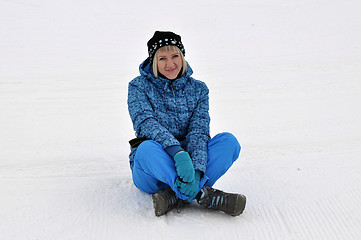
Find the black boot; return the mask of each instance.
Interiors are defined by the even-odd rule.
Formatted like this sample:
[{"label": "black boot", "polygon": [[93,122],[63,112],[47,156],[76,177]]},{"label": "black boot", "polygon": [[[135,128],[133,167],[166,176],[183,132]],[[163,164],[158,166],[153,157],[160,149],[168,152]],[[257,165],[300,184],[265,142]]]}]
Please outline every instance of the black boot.
[{"label": "black boot", "polygon": [[168,212],[170,210],[176,208],[178,209],[184,205],[184,201],[183,201],[177,197],[176,193],[170,188],[166,189],[159,190],[154,194],[152,196],[155,213],[156,216],[161,216]]},{"label": "black boot", "polygon": [[198,202],[201,205],[207,208],[215,210],[219,210],[224,212],[232,216],[238,216],[244,211],[246,203],[246,197],[240,194],[227,193],[216,189],[214,189],[208,186],[204,186],[200,192],[200,196]]}]

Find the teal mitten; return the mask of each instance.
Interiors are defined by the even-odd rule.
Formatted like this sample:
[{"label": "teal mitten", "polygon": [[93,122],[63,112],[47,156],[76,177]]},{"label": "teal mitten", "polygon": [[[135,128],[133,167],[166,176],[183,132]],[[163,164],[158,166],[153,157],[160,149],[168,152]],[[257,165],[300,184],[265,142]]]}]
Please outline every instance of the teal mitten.
[{"label": "teal mitten", "polygon": [[189,152],[180,152],[175,155],[174,158],[175,163],[176,171],[178,175],[183,182],[191,182],[194,180],[194,176],[195,172],[192,162],[192,160],[188,153]]},{"label": "teal mitten", "polygon": [[185,195],[189,196],[190,197],[186,200],[191,203],[198,193],[201,176],[201,172],[197,170],[195,172],[195,177],[193,181],[188,183],[186,183],[182,182],[178,177],[176,180],[175,185],[179,190],[179,191]]}]

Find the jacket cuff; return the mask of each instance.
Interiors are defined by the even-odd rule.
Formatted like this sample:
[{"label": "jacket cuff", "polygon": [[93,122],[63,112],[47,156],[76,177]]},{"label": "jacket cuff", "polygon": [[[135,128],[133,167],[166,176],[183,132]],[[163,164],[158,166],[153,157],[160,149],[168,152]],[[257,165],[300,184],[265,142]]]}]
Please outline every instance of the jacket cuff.
[{"label": "jacket cuff", "polygon": [[198,170],[204,173],[206,172],[207,158],[208,158],[207,153],[207,152],[199,150],[195,150],[197,151],[193,151],[191,155],[193,165],[195,170]]},{"label": "jacket cuff", "polygon": [[165,148],[164,150],[165,150],[173,159],[176,154],[177,153],[180,151],[184,151],[184,149],[178,145],[173,145],[175,146],[170,146]]}]

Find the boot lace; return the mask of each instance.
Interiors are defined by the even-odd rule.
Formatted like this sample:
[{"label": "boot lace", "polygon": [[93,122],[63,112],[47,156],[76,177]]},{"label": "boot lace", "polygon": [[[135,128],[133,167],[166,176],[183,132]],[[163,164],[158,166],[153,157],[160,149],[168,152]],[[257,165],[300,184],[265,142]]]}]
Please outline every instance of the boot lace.
[{"label": "boot lace", "polygon": [[216,208],[228,207],[228,196],[221,191],[213,189],[211,189],[210,200],[211,198],[210,206],[208,207],[213,208],[211,207]]},{"label": "boot lace", "polygon": [[167,210],[170,210],[177,206],[177,210],[178,209],[179,203],[181,201],[178,201],[178,197],[174,194],[168,192],[164,197],[164,201],[166,202],[167,206]]}]

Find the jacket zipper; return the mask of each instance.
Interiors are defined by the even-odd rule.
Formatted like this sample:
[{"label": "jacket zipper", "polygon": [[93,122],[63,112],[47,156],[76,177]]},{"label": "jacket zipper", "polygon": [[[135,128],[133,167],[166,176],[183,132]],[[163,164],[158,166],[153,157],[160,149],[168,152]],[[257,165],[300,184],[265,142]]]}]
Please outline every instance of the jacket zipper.
[{"label": "jacket zipper", "polygon": [[176,97],[175,94],[173,86],[173,82],[172,84],[171,82],[170,87],[171,88],[174,98]]},{"label": "jacket zipper", "polygon": [[[172,91],[174,98],[174,102],[176,102],[176,96],[174,91],[173,82],[172,83],[171,81],[170,88]],[[176,114],[179,118],[179,114],[178,111],[175,111],[176,113]],[[176,103],[174,107],[175,107],[175,110],[177,109]]]}]

